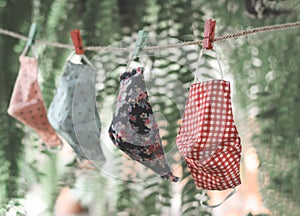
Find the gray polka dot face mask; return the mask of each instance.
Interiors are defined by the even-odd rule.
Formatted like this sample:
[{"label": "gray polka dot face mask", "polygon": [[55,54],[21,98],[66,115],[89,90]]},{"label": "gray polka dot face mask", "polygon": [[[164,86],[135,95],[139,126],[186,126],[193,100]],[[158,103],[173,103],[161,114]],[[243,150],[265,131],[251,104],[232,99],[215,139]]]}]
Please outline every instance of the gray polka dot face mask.
[{"label": "gray polka dot face mask", "polygon": [[56,91],[54,98],[49,108],[48,117],[51,124],[61,136],[63,138],[69,143],[75,152],[79,159],[84,159],[91,160],[96,166],[100,166],[106,161],[100,144],[100,118],[96,108],[95,95],[95,89],[96,71],[91,66],[87,65],[75,64],[68,62]]}]

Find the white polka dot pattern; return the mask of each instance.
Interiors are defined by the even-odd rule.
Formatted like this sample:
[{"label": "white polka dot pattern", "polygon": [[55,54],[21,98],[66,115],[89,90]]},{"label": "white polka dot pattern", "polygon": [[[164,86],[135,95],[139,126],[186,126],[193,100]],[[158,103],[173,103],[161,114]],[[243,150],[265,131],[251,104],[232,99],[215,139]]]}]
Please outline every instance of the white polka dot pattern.
[{"label": "white polka dot pattern", "polygon": [[223,80],[213,80],[206,82],[193,84],[190,89],[189,96],[186,106],[180,129],[176,139],[176,143],[190,170],[197,186],[204,189],[213,190],[223,190],[229,188],[233,188],[241,184],[239,167],[241,155],[241,141],[234,123],[231,105],[230,90],[230,83]]}]

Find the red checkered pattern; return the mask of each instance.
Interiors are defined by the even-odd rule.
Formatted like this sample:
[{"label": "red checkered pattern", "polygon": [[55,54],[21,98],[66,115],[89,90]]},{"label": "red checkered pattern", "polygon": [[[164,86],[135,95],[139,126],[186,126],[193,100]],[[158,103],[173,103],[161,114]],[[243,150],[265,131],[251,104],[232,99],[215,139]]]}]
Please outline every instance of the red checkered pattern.
[{"label": "red checkered pattern", "polygon": [[235,187],[241,183],[240,176],[241,142],[233,118],[230,93],[230,83],[223,80],[213,80],[205,82],[193,84],[190,89],[189,95],[181,125],[176,141],[179,150],[191,171],[197,187],[209,190],[222,190]]}]

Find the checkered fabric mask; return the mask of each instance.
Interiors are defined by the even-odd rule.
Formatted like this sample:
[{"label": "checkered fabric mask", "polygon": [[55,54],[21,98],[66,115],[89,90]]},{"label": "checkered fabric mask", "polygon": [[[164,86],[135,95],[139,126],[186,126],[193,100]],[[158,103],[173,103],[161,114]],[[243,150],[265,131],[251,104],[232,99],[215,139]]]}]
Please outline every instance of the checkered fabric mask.
[{"label": "checkered fabric mask", "polygon": [[46,108],[44,104],[40,88],[38,82],[38,63],[37,59],[33,57],[29,57],[21,55],[19,58],[20,64],[20,68],[19,72],[13,91],[8,110],[8,114],[14,117],[24,124],[30,127],[35,131],[36,131],[44,143],[49,147],[56,147],[61,145],[61,141],[51,126],[48,121],[47,116]]},{"label": "checkered fabric mask", "polygon": [[110,138],[116,146],[134,160],[138,161],[145,166],[151,169],[162,177],[171,181],[177,182],[178,178],[173,175],[167,163],[161,143],[159,132],[148,97],[143,74],[144,69],[140,67],[121,75],[120,88],[113,118],[109,131]]},{"label": "checkered fabric mask", "polygon": [[[230,82],[223,80],[223,74],[222,79],[203,82],[196,82],[190,87],[189,94],[179,132],[176,138],[176,143],[180,152],[185,159],[195,181],[197,187],[207,190],[222,190],[235,187],[241,184],[240,175],[241,143],[233,118],[230,93]],[[202,50],[199,59],[202,55]],[[196,76],[198,71],[197,66]],[[219,66],[220,62],[218,58]]]},{"label": "checkered fabric mask", "polygon": [[77,155],[79,159],[87,159],[94,163],[94,165],[102,165],[105,159],[100,143],[100,120],[95,103],[95,87],[96,71],[90,65],[75,64],[69,61],[68,61],[52,102],[49,108],[48,116],[51,124],[56,130],[71,146]]}]

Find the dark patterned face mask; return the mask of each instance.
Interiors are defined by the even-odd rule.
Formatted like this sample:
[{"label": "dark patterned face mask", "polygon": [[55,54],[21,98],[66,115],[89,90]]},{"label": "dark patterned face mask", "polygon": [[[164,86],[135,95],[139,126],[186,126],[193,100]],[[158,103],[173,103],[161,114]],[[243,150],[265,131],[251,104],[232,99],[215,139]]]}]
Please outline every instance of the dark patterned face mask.
[{"label": "dark patterned face mask", "polygon": [[49,123],[47,117],[47,113],[46,109],[38,82],[38,63],[36,58],[24,56],[20,56],[19,60],[21,64],[19,72],[14,88],[8,109],[8,113],[26,125],[27,125],[37,132],[45,144],[50,147],[56,147],[61,145],[61,141]]},{"label": "dark patterned face mask", "polygon": [[87,65],[75,64],[68,62],[59,84],[53,100],[50,106],[48,115],[50,123],[57,131],[71,146],[77,155],[79,159],[87,159],[92,161],[96,165],[101,165],[105,160],[100,143],[100,120],[95,103],[95,81],[96,71],[91,66]]},{"label": "dark patterned face mask", "polygon": [[176,182],[178,181],[178,178],[173,175],[167,163],[161,143],[159,132],[148,97],[143,74],[143,68],[132,69],[132,72],[125,72],[121,77],[119,93],[112,122],[109,130],[109,134],[114,144],[131,158],[141,163],[158,174],[163,178]]}]

